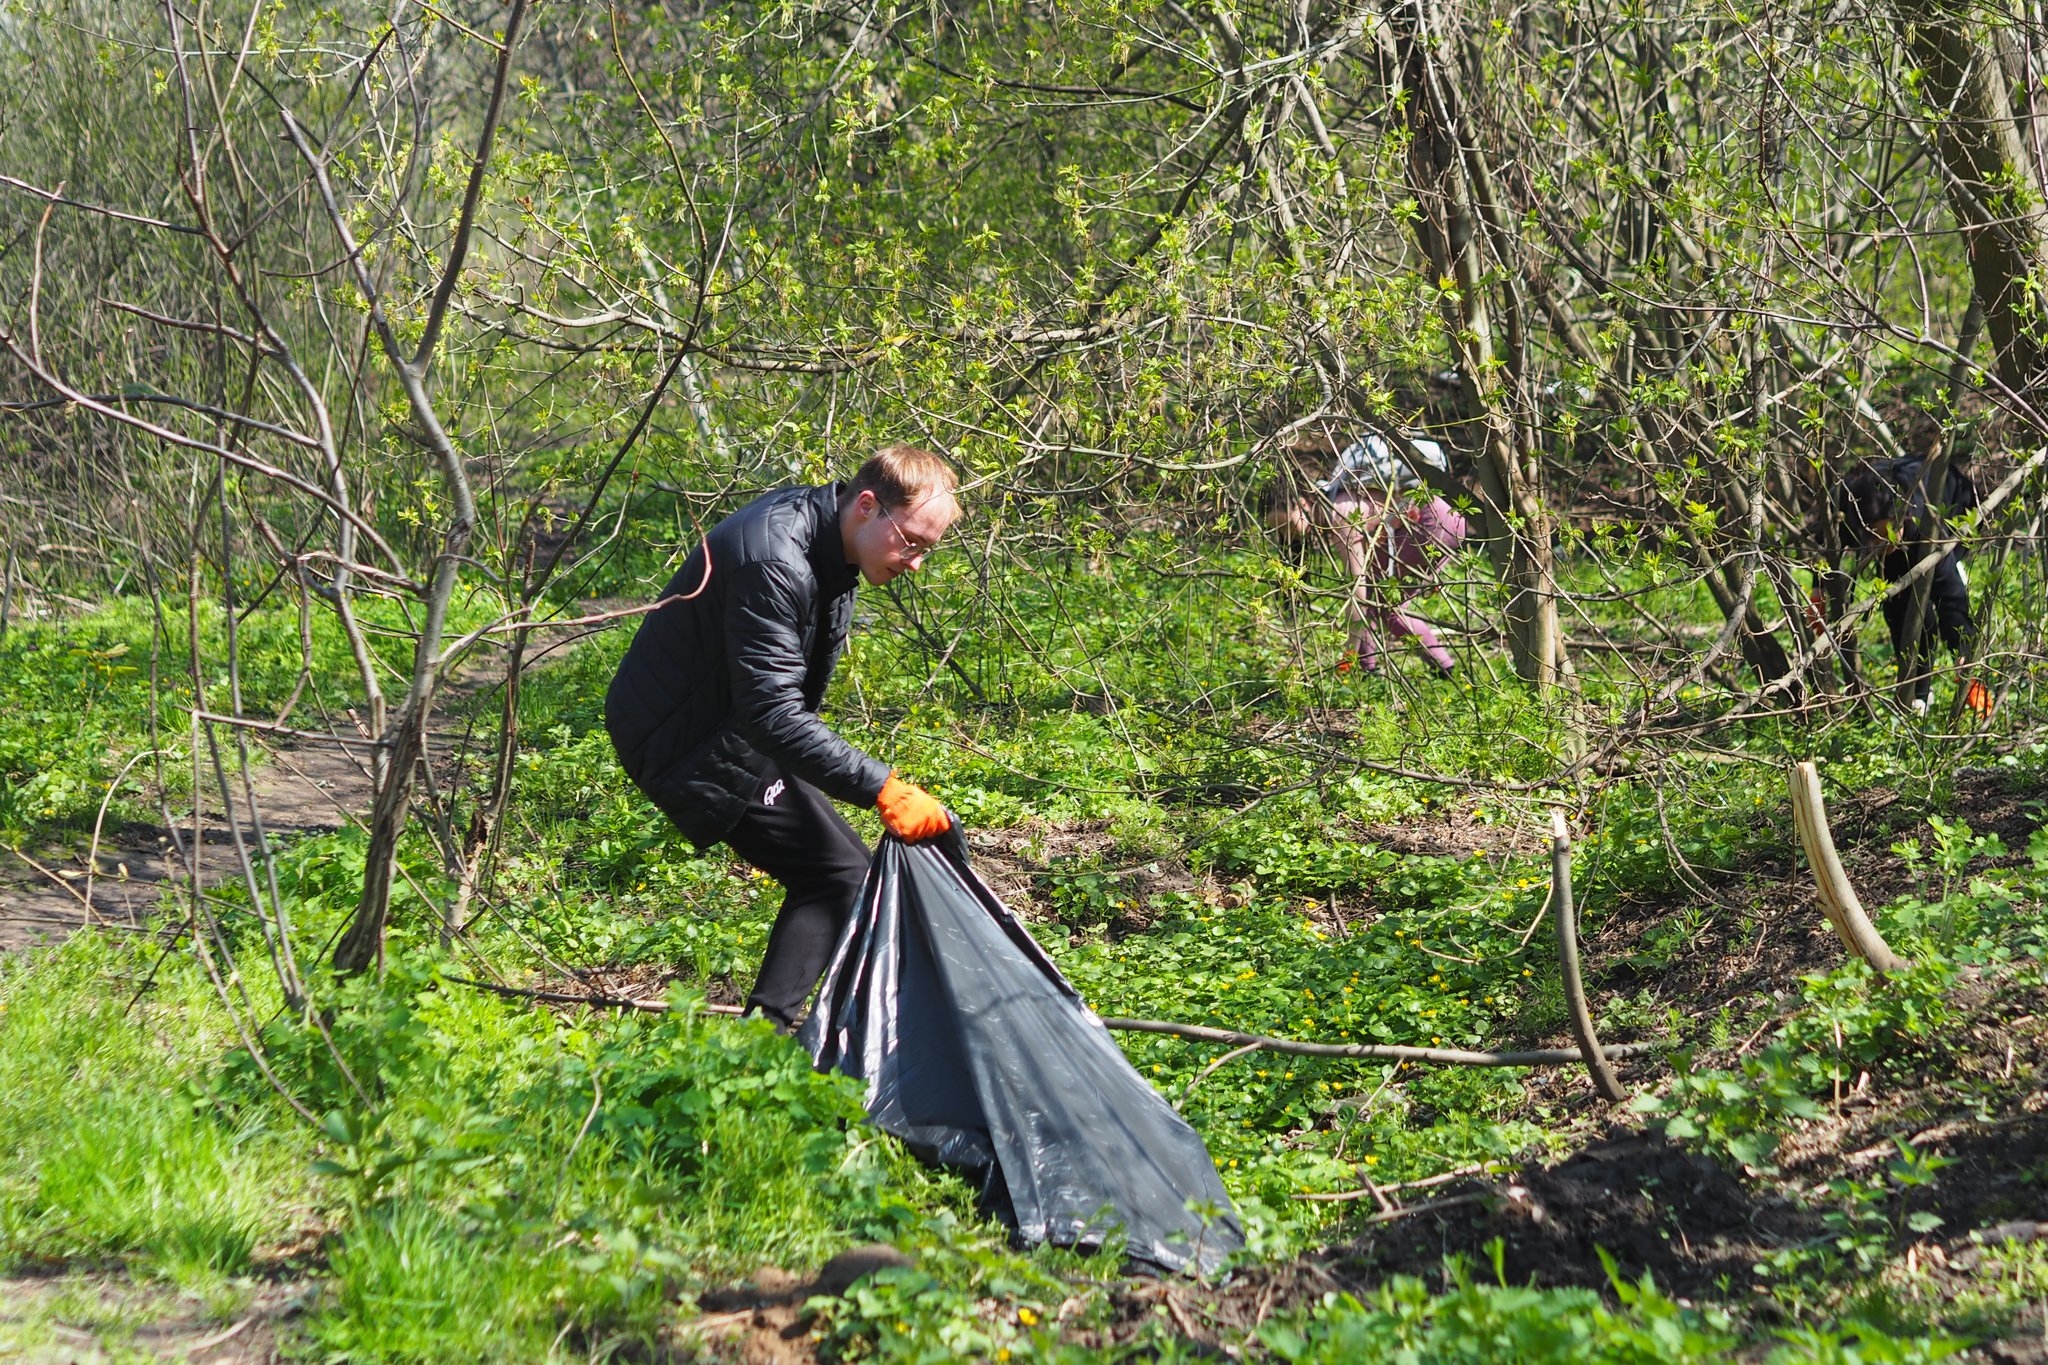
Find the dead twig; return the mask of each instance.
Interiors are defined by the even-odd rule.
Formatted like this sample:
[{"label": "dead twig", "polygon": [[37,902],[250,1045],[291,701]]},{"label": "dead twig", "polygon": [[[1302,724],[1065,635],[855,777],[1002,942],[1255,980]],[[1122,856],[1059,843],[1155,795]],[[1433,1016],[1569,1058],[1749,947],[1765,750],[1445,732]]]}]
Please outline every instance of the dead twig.
[{"label": "dead twig", "polygon": [[1363,1188],[1347,1191],[1298,1193],[1292,1196],[1294,1200],[1313,1202],[1348,1202],[1370,1197],[1380,1201],[1383,1207],[1390,1206],[1386,1196],[1399,1191],[1434,1188],[1472,1176],[1490,1174],[1505,1167],[1497,1163],[1477,1163],[1416,1180],[1378,1186],[1361,1172],[1361,1177],[1366,1182]]},{"label": "dead twig", "polygon": [[[1448,1065],[1525,1067],[1578,1064],[1583,1059],[1578,1048],[1535,1049],[1515,1052],[1482,1052],[1463,1049],[1382,1045],[1314,1043],[1265,1037],[1223,1029],[1157,1020],[1111,1017],[1100,1021],[1109,1030],[1153,1033],[1181,1037],[1193,1041],[1229,1044],[1241,1051],[1260,1049],[1295,1055],[1398,1061],[1434,1062]],[[480,989],[510,998],[658,1013],[670,1011],[671,1005],[662,999],[617,997],[498,985],[445,974],[443,980]],[[1657,1041],[1608,1046],[1604,1051],[1607,1056],[1624,1056],[1655,1051],[1668,1045]],[[701,1003],[695,1007],[709,1013],[738,1016],[744,1012],[741,1006]]]},{"label": "dead twig", "polygon": [[1484,1202],[1495,1197],[1494,1192],[1488,1191],[1448,1197],[1419,1204],[1400,1207],[1390,1212],[1377,1212],[1362,1220],[1367,1223],[1380,1223],[1421,1214],[1435,1212],[1454,1207]]},{"label": "dead twig", "polygon": [[[1553,1048],[1508,1052],[1485,1052],[1464,1049],[1371,1044],[1327,1044],[1270,1038],[1232,1030],[1155,1020],[1112,1017],[1101,1021],[1110,1030],[1154,1033],[1238,1047],[1256,1043],[1266,1050],[1294,1055],[1437,1063],[1450,1065],[1526,1067],[1579,1064],[1583,1058],[1578,1048]],[[1610,1046],[1603,1051],[1611,1056],[1655,1051],[1666,1044],[1648,1042]]]},{"label": "dead twig", "polygon": [[1209,1063],[1189,1081],[1182,1094],[1174,1105],[1176,1111],[1181,1110],[1197,1085],[1203,1080],[1229,1062],[1253,1052],[1261,1050],[1263,1043],[1253,1042],[1232,1050],[1215,1059]]},{"label": "dead twig", "polygon": [[80,904],[90,922],[97,924],[101,921],[92,903],[87,899],[60,874],[18,849],[9,848],[7,851],[58,886]]},{"label": "dead twig", "polygon": [[[442,980],[487,991],[503,997],[530,999],[546,1003],[578,1004],[596,1008],[628,1009],[655,1013],[670,1012],[671,1006],[665,999],[618,997],[508,986],[444,974]],[[704,1002],[697,1007],[708,1013],[736,1016],[743,1014],[743,1007]]]}]

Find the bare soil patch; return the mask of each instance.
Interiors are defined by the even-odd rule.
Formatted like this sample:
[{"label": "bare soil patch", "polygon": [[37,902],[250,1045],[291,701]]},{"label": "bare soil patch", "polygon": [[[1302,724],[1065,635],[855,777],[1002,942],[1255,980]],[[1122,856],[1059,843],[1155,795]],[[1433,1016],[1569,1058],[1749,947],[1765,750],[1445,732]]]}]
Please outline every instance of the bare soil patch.
[{"label": "bare soil patch", "polygon": [[[2048,1240],[2048,985],[1995,988],[1967,980],[1955,995],[1962,1018],[1951,1036],[1911,1074],[1866,1078],[1828,1104],[1822,1117],[1797,1124],[1777,1150],[1778,1173],[1753,1177],[1666,1141],[1629,1114],[1595,1110],[1582,1072],[1565,1067],[1530,1076],[1526,1106],[1570,1114],[1585,1137],[1569,1156],[1393,1195],[1394,1217],[1361,1198],[1329,1247],[1289,1262],[1249,1268],[1220,1288],[1133,1284],[1118,1300],[1123,1332],[1163,1307],[1191,1340],[1211,1344],[1236,1342],[1275,1312],[1312,1305],[1333,1289],[1364,1294],[1397,1273],[1443,1288],[1446,1257],[1462,1256],[1480,1279],[1492,1279],[1491,1245],[1498,1240],[1508,1283],[1612,1290],[1601,1248],[1627,1279],[1650,1273],[1662,1291],[1692,1301],[1714,1301],[1769,1317],[1776,1312],[1754,1269],[1772,1253],[1829,1238],[1827,1181],[1876,1178],[1905,1144],[1948,1161],[1934,1185],[1888,1195],[1878,1206],[1896,1234],[1892,1254],[1907,1252],[1932,1278],[1927,1293],[1966,1290],[1987,1248],[2002,1242]],[[1998,1362],[2048,1361],[2041,1312],[2028,1310],[1976,1357]],[[1653,1057],[1623,1063],[1623,1082],[1637,1092],[1655,1083],[1662,1064]],[[1943,1220],[1925,1233],[1906,1232],[1908,1214],[1925,1211]]]},{"label": "bare soil patch", "polygon": [[[1688,888],[1653,897],[1627,897],[1588,916],[1586,956],[1591,983],[1600,995],[1651,991],[1656,999],[1693,1011],[1703,1002],[1727,1003],[1742,1009],[1770,1008],[1804,976],[1840,965],[1843,947],[1822,914],[1811,872],[1794,852],[1788,827],[1782,849],[1743,857],[1729,873],[1701,873],[1716,902]],[[1912,890],[1906,862],[1891,846],[1910,837],[1928,845],[1927,808],[1888,788],[1872,787],[1830,803],[1831,829],[1847,874],[1867,907],[1874,908]],[[2009,851],[1996,865],[2017,865],[2043,817],[2041,788],[1995,769],[1958,772],[1953,781],[1953,814],[1980,835],[1997,833]]]},{"label": "bare soil patch", "polygon": [[967,831],[976,871],[1004,903],[1026,921],[1053,922],[1059,917],[1049,892],[1057,875],[1096,870],[1115,884],[1122,907],[1107,922],[1108,935],[1118,939],[1144,930],[1155,920],[1155,898],[1167,893],[1192,893],[1211,901],[1220,901],[1225,894],[1213,878],[1196,876],[1182,859],[1128,850],[1120,845],[1107,821],[1084,821],[1062,825],[1034,817],[1011,827]]},{"label": "bare soil patch", "polygon": [[1399,823],[1373,823],[1357,827],[1357,840],[1411,856],[1468,858],[1476,855],[1495,858],[1528,856],[1546,847],[1546,835],[1534,822],[1507,823],[1477,820],[1471,810],[1446,805]]},{"label": "bare soil patch", "polygon": [[1487,1267],[1489,1242],[1501,1240],[1504,1270],[1510,1282],[1606,1289],[1611,1281],[1598,1253],[1604,1247],[1627,1279],[1651,1273],[1669,1293],[1726,1297],[1722,1284],[1746,1286],[1753,1266],[1771,1247],[1812,1235],[1818,1219],[1769,1192],[1748,1186],[1713,1159],[1680,1149],[1652,1135],[1636,1133],[1590,1144],[1555,1166],[1532,1165],[1488,1180],[1451,1186],[1411,1214],[1378,1224],[1330,1257],[1331,1273],[1351,1286],[1367,1286],[1394,1272],[1436,1279],[1447,1255],[1465,1255],[1476,1267]]},{"label": "bare soil patch", "polygon": [[[243,875],[235,828],[248,840],[259,825],[267,839],[281,840],[333,832],[363,818],[370,805],[369,762],[373,745],[350,721],[333,716],[333,734],[292,736],[245,733],[253,760],[244,781],[228,736],[222,736],[222,759],[235,795],[232,811],[222,807],[210,778],[197,830],[135,821],[102,830],[96,844],[88,831],[69,841],[0,857],[0,956],[56,941],[89,924],[139,930],[170,888],[189,888],[195,878],[202,890]],[[503,680],[495,657],[478,655],[442,691],[436,713],[454,716],[486,699]],[[531,668],[547,667],[597,632],[597,627],[567,626],[536,632],[528,658]],[[429,760],[443,780],[453,771],[452,721],[429,743]],[[585,616],[620,609],[617,601],[587,603]]]},{"label": "bare soil patch", "polygon": [[874,1244],[852,1248],[834,1257],[808,1279],[774,1267],[764,1267],[744,1284],[707,1291],[698,1298],[699,1316],[681,1323],[672,1336],[685,1352],[696,1346],[708,1346],[717,1359],[748,1365],[808,1365],[817,1359],[807,1302],[813,1298],[843,1295],[859,1281],[881,1269],[909,1267],[912,1259],[891,1246]]},{"label": "bare soil patch", "polygon": [[305,1280],[266,1281],[235,1286],[209,1301],[166,1285],[137,1282],[119,1273],[76,1273],[0,1277],[0,1357],[33,1365],[104,1365],[141,1356],[204,1365],[269,1365],[279,1359],[292,1321],[311,1304],[318,1287]]},{"label": "bare soil patch", "polygon": [[[47,845],[31,853],[14,853],[0,862],[0,954],[59,940],[87,924],[132,929],[142,928],[168,887],[190,886],[185,849],[203,889],[241,875],[241,857],[225,811],[215,802],[203,812],[196,839],[190,825],[174,830],[143,821],[103,830],[96,846],[88,833],[70,845]],[[265,746],[269,761],[251,764],[247,787],[240,784],[234,817],[248,840],[259,817],[265,837],[274,839],[333,832],[368,808],[370,789],[366,766],[371,745],[357,735],[325,741],[289,740]]]}]

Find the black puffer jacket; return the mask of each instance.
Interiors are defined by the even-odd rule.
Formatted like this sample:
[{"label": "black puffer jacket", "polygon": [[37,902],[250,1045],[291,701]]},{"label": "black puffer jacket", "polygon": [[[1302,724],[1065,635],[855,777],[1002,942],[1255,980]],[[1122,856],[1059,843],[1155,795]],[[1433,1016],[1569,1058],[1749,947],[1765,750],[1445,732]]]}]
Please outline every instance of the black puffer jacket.
[{"label": "black puffer jacket", "polygon": [[[664,606],[645,617],[607,692],[606,724],[621,762],[636,784],[701,848],[724,838],[776,768],[801,778],[841,801],[867,805],[878,797],[890,769],[837,736],[816,714],[850,629],[858,574],[845,560],[838,522],[839,485],[771,491],[717,524],[665,588],[663,598],[680,597],[706,584],[701,595]],[[703,573],[707,548],[712,562],[708,584]]]}]

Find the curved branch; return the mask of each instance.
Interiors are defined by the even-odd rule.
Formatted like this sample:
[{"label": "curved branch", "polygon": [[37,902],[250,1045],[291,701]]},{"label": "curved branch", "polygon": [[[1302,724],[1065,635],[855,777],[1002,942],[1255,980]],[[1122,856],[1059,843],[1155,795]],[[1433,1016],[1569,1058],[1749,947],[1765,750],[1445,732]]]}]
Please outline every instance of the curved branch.
[{"label": "curved branch", "polygon": [[1850,953],[1863,959],[1882,974],[1902,971],[1908,965],[1895,954],[1867,916],[1841,862],[1833,842],[1815,762],[1802,761],[1795,764],[1790,775],[1790,791],[1796,829],[1816,880],[1822,911]]},{"label": "curved branch", "polygon": [[190,436],[131,415],[70,387],[51,372],[36,364],[15,342],[11,333],[0,329],[0,347],[20,361],[38,381],[80,407],[138,429],[169,443],[212,454],[230,463],[285,484],[315,499],[362,534],[395,568],[403,561],[363,517],[330,493],[282,469],[220,445]]},{"label": "curved branch", "polygon": [[1596,1035],[1579,968],[1576,919],[1571,885],[1571,846],[1568,827],[1561,810],[1551,811],[1553,872],[1551,900],[1556,924],[1563,985],[1572,1028],[1595,1089],[1609,1103],[1618,1103],[1628,1098],[1608,1064]]},{"label": "curved branch", "polygon": [[0,174],[0,183],[44,200],[54,206],[59,205],[75,208],[114,219],[188,235],[205,235],[201,228],[142,216],[66,197],[60,192],[46,190],[12,176]]},{"label": "curved branch", "polygon": [[[83,395],[96,404],[133,403],[155,403],[187,410],[229,425],[260,431],[315,451],[324,449],[317,439],[291,429],[211,404],[163,393],[162,392]],[[0,402],[0,412],[22,412],[70,405],[81,400],[68,397],[17,402]]]}]

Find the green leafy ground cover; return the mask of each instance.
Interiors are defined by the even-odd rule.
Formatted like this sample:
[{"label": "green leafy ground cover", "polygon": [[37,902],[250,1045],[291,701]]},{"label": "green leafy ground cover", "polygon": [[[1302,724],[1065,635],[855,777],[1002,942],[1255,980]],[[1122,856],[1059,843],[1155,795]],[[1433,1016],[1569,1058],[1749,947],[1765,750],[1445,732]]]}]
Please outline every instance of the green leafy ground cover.
[{"label": "green leafy ground cover", "polygon": [[[321,1030],[294,1023],[257,972],[214,983],[187,941],[89,935],[0,967],[0,1261],[16,1270],[118,1264],[234,1306],[250,1275],[312,1275],[322,1285],[290,1348],[326,1359],[413,1361],[569,1357],[695,1349],[676,1305],[765,1264],[809,1268],[852,1242],[889,1240],[918,1258],[820,1309],[816,1347],[831,1359],[1180,1358],[1193,1348],[1172,1314],[1137,1311],[1109,1260],[1011,1251],[960,1186],[861,1126],[857,1096],[763,1026],[705,1014],[697,1003],[749,981],[779,896],[770,883],[680,842],[619,774],[598,722],[603,686],[626,636],[613,631],[531,678],[510,850],[470,940],[444,951],[426,905],[401,897],[383,979],[320,987]],[[1415,784],[1353,760],[1512,780],[1547,776],[1568,742],[1558,717],[1469,661],[1455,683],[1340,678],[1263,607],[1197,576],[1174,580],[1057,559],[981,598],[964,555],[894,605],[876,602],[834,694],[835,721],[1017,851],[1092,831],[1095,852],[1022,861],[1034,928],[1098,1011],[1321,1039],[1485,1047],[1562,1038],[1562,998],[1541,914],[1547,875],[1517,798]],[[1211,1325],[1235,1346],[1289,1360],[1694,1360],[1742,1347],[1775,1360],[1930,1360],[2007,1329],[2048,1283],[2028,1248],[1992,1249],[1961,1287],[1921,1295],[1902,1259],[1929,1235],[1964,1236],[1918,1199],[1945,1179],[1940,1157],[1899,1142],[1884,1163],[1788,1195],[1823,1228],[1720,1296],[1680,1298],[1620,1267],[1606,1289],[1524,1287],[1487,1255],[1288,1299],[1253,1330]],[[1859,1082],[1907,1091],[1951,1056],[1991,990],[2040,986],[2048,842],[2017,852],[1939,814],[1896,852],[1914,890],[1879,914],[1913,971],[1887,984],[1845,966],[1790,976],[1775,1001],[1670,998],[1655,983],[1684,951],[1651,938],[1608,1025],[1671,1043],[1670,1066],[1649,1070],[1633,1118],[1770,1186],[1782,1149]],[[1521,1072],[1411,1069],[1259,1054],[1202,1077],[1215,1049],[1126,1034],[1130,1057],[1200,1128],[1253,1232],[1249,1266],[1282,1266],[1360,1234],[1365,1203],[1300,1200],[1477,1164],[1563,1158],[1598,1129],[1583,1089],[1532,1086]],[[1911,731],[1877,720],[1806,737],[1759,725],[1736,736],[1753,763],[1680,753],[1659,771],[1547,794],[1582,811],[1579,877],[1589,933],[1646,901],[1722,916],[1686,879],[1741,870],[1789,839],[1777,758],[1819,747],[1840,790],[1888,780],[1935,809],[1951,798]],[[18,702],[0,717],[0,823],[17,842],[87,825],[154,713],[169,774],[185,759],[181,667],[130,662],[181,653],[142,606],[123,602],[71,623],[16,628],[0,648]],[[549,976],[542,963],[675,980],[665,1016],[546,1011],[465,988],[481,957],[514,976]],[[277,868],[304,943],[325,943],[352,906],[363,846],[350,832],[298,841]],[[306,651],[295,614],[259,612],[242,625],[245,696],[284,697]],[[1401,851],[1388,832],[1450,816],[1473,838],[1446,852]],[[310,650],[325,679],[346,678],[337,645],[316,616]],[[255,946],[254,926],[222,889],[224,947]],[[437,862],[422,839],[406,851],[414,881],[438,891]],[[266,1077],[222,1001],[263,1028]],[[2007,745],[2009,779],[2030,784],[2040,749]],[[1644,582],[1672,613],[1703,614],[1686,592]],[[1227,556],[1212,562],[1252,582],[1277,566]],[[1185,886],[1160,891],[1146,870],[1184,868]],[[1610,707],[1619,691],[1593,676],[1585,704]],[[137,773],[116,797],[147,814]],[[1993,1085],[1974,1100],[1987,1113],[2013,1098]]]}]

